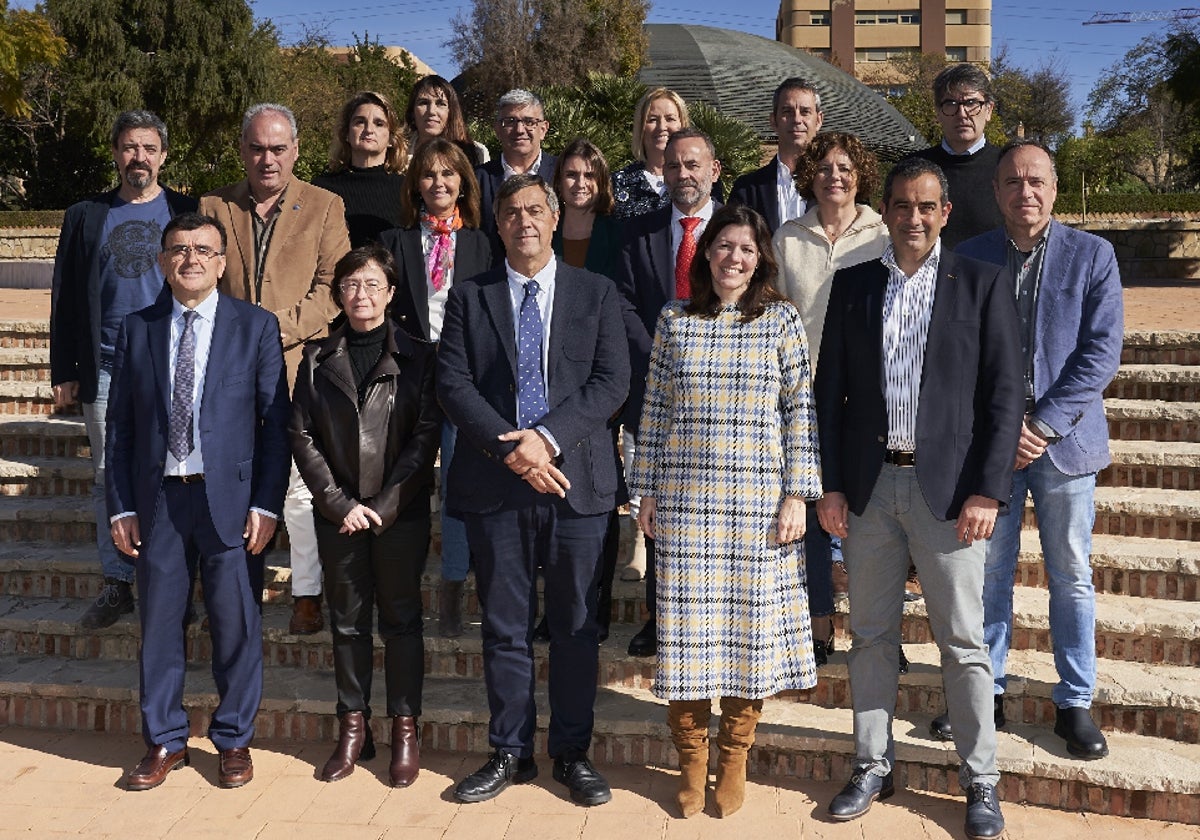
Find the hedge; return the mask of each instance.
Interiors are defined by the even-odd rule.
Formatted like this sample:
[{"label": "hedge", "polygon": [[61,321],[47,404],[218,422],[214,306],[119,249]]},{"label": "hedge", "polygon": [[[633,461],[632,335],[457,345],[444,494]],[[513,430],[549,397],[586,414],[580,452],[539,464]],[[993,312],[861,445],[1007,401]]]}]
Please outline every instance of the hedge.
[{"label": "hedge", "polygon": [[[1126,213],[1144,214],[1149,213],[1163,214],[1200,213],[1200,193],[1181,193],[1092,194],[1088,196],[1087,209],[1089,214]],[[1082,212],[1082,204],[1080,194],[1059,192],[1055,204],[1055,212],[1061,214],[1078,214]]]},{"label": "hedge", "polygon": [[46,210],[22,211],[0,211],[0,229],[23,228],[36,228],[40,227],[55,228],[61,227],[65,210]]}]

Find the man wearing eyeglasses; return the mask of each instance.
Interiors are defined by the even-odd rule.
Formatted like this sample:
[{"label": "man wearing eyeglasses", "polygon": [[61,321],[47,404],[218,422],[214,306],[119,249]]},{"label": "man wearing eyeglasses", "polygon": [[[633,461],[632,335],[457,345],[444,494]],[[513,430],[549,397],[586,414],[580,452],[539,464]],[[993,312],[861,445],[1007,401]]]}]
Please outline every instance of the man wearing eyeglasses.
[{"label": "man wearing eyeglasses", "polygon": [[481,229],[489,236],[493,265],[497,267],[503,263],[505,251],[497,230],[494,204],[501,185],[515,174],[537,174],[546,182],[552,184],[557,158],[541,149],[550,126],[545,116],[542,102],[535,94],[523,89],[512,89],[498,99],[494,127],[502,149],[500,157],[475,168],[475,174],[480,186],[481,206]]},{"label": "man wearing eyeglasses", "polygon": [[1003,220],[995,201],[992,183],[999,156],[999,148],[986,142],[985,129],[993,114],[995,102],[988,76],[975,64],[964,63],[948,66],[935,77],[933,86],[936,114],[943,136],[939,144],[919,152],[917,156],[933,161],[942,169],[949,184],[953,211],[941,235],[944,247],[954,249],[960,242],[1000,226]]},{"label": "man wearing eyeglasses", "polygon": [[119,556],[110,536],[104,493],[105,471],[105,420],[117,335],[124,316],[152,304],[164,289],[163,276],[156,261],[161,233],[173,216],[196,209],[196,200],[161,186],[157,178],[168,153],[168,133],[164,122],[151,112],[142,110],[120,113],[111,130],[112,155],[119,182],[114,190],[82,200],[66,211],[56,254],[53,277],[50,356],[53,392],[56,408],[81,403],[95,471],[93,494],[97,528],[97,547],[104,578],[103,588],[79,620],[83,630],[106,628],[134,609],[132,589],[135,568],[130,558]]},{"label": "man wearing eyeglasses", "polygon": [[290,414],[278,321],[274,314],[215,292],[225,264],[226,232],[216,219],[189,212],[172,219],[163,232],[158,263],[170,289],[152,305],[126,317],[119,331],[107,423],[106,486],[111,536],[117,548],[136,563],[142,643],[139,655],[141,730],[148,752],[125,779],[129,791],[158,787],[172,771],[188,764],[189,718],[182,704],[185,678],[185,619],[193,577],[199,572],[211,626],[213,679],[220,697],[207,731],[218,752],[218,786],[241,787],[254,777],[249,748],[262,692],[261,557],[257,557],[273,536],[286,489],[289,455],[286,428]]},{"label": "man wearing eyeglasses", "polygon": [[[221,292],[256,304],[274,313],[280,324],[290,387],[295,379],[305,341],[326,336],[329,322],[338,314],[330,286],[335,264],[350,248],[342,198],[292,176],[298,153],[298,134],[294,114],[283,105],[262,102],[248,109],[243,119],[239,149],[247,178],[201,197],[201,211],[219,220],[229,232],[229,252],[220,287]],[[293,463],[284,511],[290,545],[293,612],[289,625],[290,633],[307,635],[320,631],[324,625],[320,603],[322,584],[310,492]]]}]

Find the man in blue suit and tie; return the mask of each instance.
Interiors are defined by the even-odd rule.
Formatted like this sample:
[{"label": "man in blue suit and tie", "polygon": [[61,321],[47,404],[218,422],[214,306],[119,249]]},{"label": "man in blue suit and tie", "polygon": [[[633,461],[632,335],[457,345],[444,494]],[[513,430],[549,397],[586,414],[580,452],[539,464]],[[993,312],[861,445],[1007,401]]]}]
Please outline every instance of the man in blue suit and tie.
[{"label": "man in blue suit and tie", "polygon": [[[1013,140],[1000,151],[993,188],[1005,225],[962,243],[956,252],[1005,267],[1016,300],[1021,329],[1013,339],[1022,348],[1025,418],[1015,464],[1010,516],[1001,517],[987,549],[984,590],[984,631],[992,663],[997,720],[1003,722],[1002,699],[1006,684],[1006,657],[1011,644],[1014,577],[1020,545],[1021,515],[1027,495],[1033,498],[1048,581],[1050,630],[1059,681],[1051,691],[1056,710],[1055,733],[1065,739],[1068,752],[1081,759],[1097,759],[1108,755],[1107,743],[1089,713],[1096,681],[1095,600],[1090,561],[1096,473],[1110,463],[1108,432],[1102,394],[1118,369],[1123,338],[1123,297],[1113,246],[1101,237],[1068,228],[1051,218],[1057,192],[1054,162],[1047,148],[1032,140]],[[949,720],[942,716],[931,725],[935,736],[950,737]]]},{"label": "man in blue suit and tie", "polygon": [[140,656],[142,731],[149,752],[126,778],[129,790],[146,790],[160,785],[170,771],[187,763],[188,716],[182,704],[185,672],[185,620],[192,576],[199,569],[212,635],[212,671],[221,701],[212,715],[208,734],[219,752],[219,785],[241,787],[254,776],[249,749],[262,690],[261,629],[262,551],[273,537],[283,501],[290,461],[286,432],[289,408],[279,323],[272,313],[215,292],[225,265],[226,235],[217,219],[188,212],[173,218],[164,230],[158,260],[172,295],[126,317],[118,339],[107,419],[106,484],[112,536],[118,550],[135,559],[142,641]]},{"label": "man in blue suit and tie", "polygon": [[490,713],[489,742],[495,751],[485,765],[458,784],[454,795],[459,802],[479,802],[495,797],[510,784],[529,781],[538,774],[532,751],[537,722],[534,698],[535,668],[532,644],[539,566],[544,580],[545,612],[550,633],[548,750],[554,761],[553,775],[580,805],[597,805],[611,800],[609,786],[587,759],[592,733],[597,684],[599,628],[596,615],[603,543],[619,482],[607,422],[621,407],[629,386],[628,350],[615,286],[608,279],[557,261],[550,243],[559,218],[557,197],[537,175],[515,175],[501,187],[494,206],[507,256],[504,266],[452,286],[438,349],[437,391],[447,416],[460,430],[449,471],[447,506],[464,519],[482,611],[483,660]]}]

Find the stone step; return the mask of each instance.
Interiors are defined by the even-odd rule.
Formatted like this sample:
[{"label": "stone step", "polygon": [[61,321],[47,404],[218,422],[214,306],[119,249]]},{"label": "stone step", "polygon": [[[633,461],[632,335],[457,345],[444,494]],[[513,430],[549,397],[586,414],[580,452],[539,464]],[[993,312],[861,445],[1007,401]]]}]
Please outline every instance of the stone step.
[{"label": "stone step", "polygon": [[1104,395],[1109,398],[1140,399],[1174,401],[1200,401],[1200,365],[1143,364],[1139,365],[1122,365]]},{"label": "stone step", "polygon": [[0,319],[0,348],[49,348],[50,327],[49,319]]},{"label": "stone step", "polygon": [[49,382],[0,381],[0,414],[51,414],[54,410],[52,391]]},{"label": "stone step", "polygon": [[1114,440],[1110,442],[1113,463],[1098,474],[1097,483],[1101,486],[1154,488],[1180,490],[1200,490],[1200,442]]},{"label": "stone step", "polygon": [[[1094,499],[1095,513],[1094,534],[1194,541],[1200,540],[1200,490],[1165,490],[1156,488],[1096,487]],[[1027,529],[1037,528],[1037,518],[1032,498],[1026,498],[1023,523]]]},{"label": "stone step", "polygon": [[91,499],[83,496],[61,497],[22,497],[0,496],[0,543],[15,541],[50,541],[58,543],[95,543],[95,516]]},{"label": "stone step", "polygon": [[1176,330],[1155,331],[1151,330],[1131,330],[1125,332],[1121,360],[1122,364],[1200,365],[1200,332]]},{"label": "stone step", "polygon": [[[1192,667],[1101,660],[1094,707],[1105,728],[1200,743],[1200,684]],[[83,609],[80,601],[0,597],[0,654],[33,655],[119,662],[137,660],[140,633],[135,616],[124,616],[110,628],[91,633],[80,631],[76,622]],[[1051,653],[1017,650],[1011,654],[1006,702],[1013,722],[1054,723],[1054,709],[1050,692],[1057,679]],[[298,638],[287,631],[288,608],[269,605],[264,608],[263,650],[266,663],[329,672],[333,669],[331,633],[327,631]],[[470,622],[463,637],[448,640],[437,636],[435,621],[427,618],[425,633],[426,674],[430,676],[483,679],[482,650],[478,621]],[[932,716],[945,708],[938,653],[933,643],[905,645],[906,654],[913,666],[900,681],[899,710]],[[625,651],[639,624],[614,623],[611,636],[600,648],[600,684],[610,687],[651,688],[655,677],[655,659],[629,657]],[[850,695],[845,660],[847,641],[843,638],[829,665],[819,671],[820,683],[810,691],[785,693],[780,699],[848,709]],[[196,622],[189,629],[187,646],[189,663],[211,662],[210,638]],[[546,680],[548,645],[536,644],[537,680]],[[383,644],[375,637],[374,668],[382,671]]]},{"label": "stone step", "polygon": [[90,458],[90,446],[82,416],[59,414],[10,414],[0,416],[0,457],[9,458],[24,456],[54,456],[66,458]]},{"label": "stone step", "polygon": [[1105,411],[1108,421],[1110,438],[1121,440],[1146,440],[1200,442],[1200,402],[1170,402],[1154,400],[1137,400],[1111,399],[1105,401]]},{"label": "stone step", "polygon": [[15,458],[0,458],[0,496],[52,497],[90,496],[94,483],[94,471],[90,458],[67,458],[51,456],[19,456]]},{"label": "stone step", "polygon": [[[1062,742],[1044,726],[1017,724],[997,736],[1001,800],[1091,812],[1153,818],[1191,825],[1200,824],[1200,745],[1114,732],[1109,736],[1110,756],[1086,763],[1069,757]],[[0,725],[132,735],[139,731],[138,676],[134,662],[108,663],[8,655],[0,656]],[[846,709],[829,709],[802,703],[767,702],[750,757],[750,775],[838,781],[849,777],[853,759],[852,716]],[[603,764],[678,766],[665,721],[665,704],[643,688],[602,688],[598,693],[592,755]],[[265,671],[265,694],[256,722],[257,738],[333,743],[336,729],[334,684],[330,675],[267,664]],[[430,677],[425,682],[421,723],[423,748],[480,754],[488,753],[486,697],[478,679]],[[952,747],[927,736],[929,717],[901,714],[895,722],[897,783],[911,789],[937,791],[957,790],[958,758]],[[192,735],[203,738],[217,699],[206,666],[191,666],[183,704],[188,708]],[[537,700],[540,710],[534,755],[545,755],[548,702],[544,688],[539,687]],[[372,723],[377,742],[388,743],[390,732],[381,714]]]},{"label": "stone step", "polygon": [[[1093,538],[1091,560],[1093,583],[1097,591],[1103,593],[1169,600],[1196,601],[1200,594],[1200,547],[1186,541],[1096,534]],[[1017,586],[1046,587],[1047,582],[1038,532],[1027,528],[1022,535],[1016,578]]]},{"label": "stone step", "polygon": [[13,348],[0,346],[0,381],[22,381],[49,384],[51,376],[49,361],[49,349],[45,347]]}]

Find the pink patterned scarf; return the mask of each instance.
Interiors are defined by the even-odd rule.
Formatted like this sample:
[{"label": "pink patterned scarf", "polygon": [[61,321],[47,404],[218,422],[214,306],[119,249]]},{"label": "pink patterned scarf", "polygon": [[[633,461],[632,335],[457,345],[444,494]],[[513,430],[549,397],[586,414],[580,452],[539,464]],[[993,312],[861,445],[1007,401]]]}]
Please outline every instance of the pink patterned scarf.
[{"label": "pink patterned scarf", "polygon": [[422,211],[422,222],[436,238],[427,258],[427,274],[435,291],[441,291],[445,284],[448,272],[453,268],[453,260],[452,233],[462,228],[463,224],[458,208],[456,205],[452,216],[446,219],[440,219]]}]

